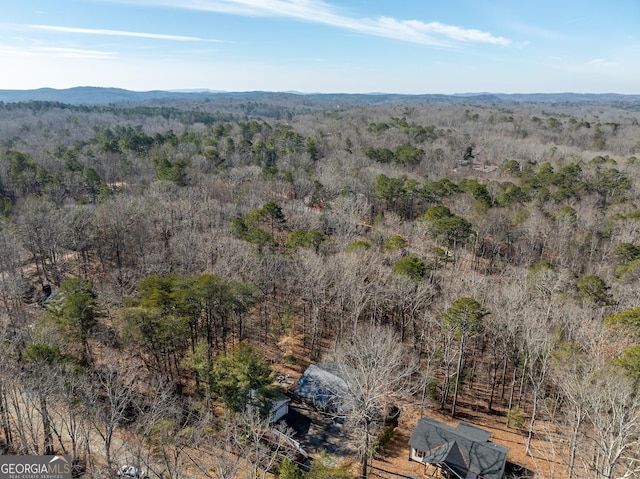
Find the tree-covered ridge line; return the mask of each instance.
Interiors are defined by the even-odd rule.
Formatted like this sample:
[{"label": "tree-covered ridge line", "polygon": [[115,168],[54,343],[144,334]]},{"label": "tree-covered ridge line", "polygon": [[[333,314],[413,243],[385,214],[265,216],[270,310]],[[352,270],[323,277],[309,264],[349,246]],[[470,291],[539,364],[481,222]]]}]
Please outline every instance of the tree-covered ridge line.
[{"label": "tree-covered ridge line", "polygon": [[[263,361],[297,367],[329,358],[331,349],[362,328],[385,327],[403,347],[403,358],[416,364],[410,402],[452,413],[482,408],[504,424],[524,430],[530,454],[562,463],[555,477],[579,477],[596,469],[598,478],[633,472],[638,452],[632,441],[639,431],[636,387],[638,371],[637,293],[639,264],[638,113],[598,106],[440,104],[385,105],[307,113],[278,120],[268,116],[221,118],[211,123],[144,110],[129,118],[112,111],[16,108],[0,111],[0,314],[3,337],[0,416],[0,440],[23,452],[72,450],[93,469],[117,461],[129,446],[138,459],[176,478],[187,468],[188,444],[237,450],[213,440],[239,430],[246,446],[250,418],[233,415],[267,391],[272,371]],[[354,442],[367,450],[360,458],[365,467],[380,424],[360,422]],[[594,453],[618,446],[619,456]],[[231,415],[211,419],[218,407]],[[48,297],[42,285],[52,285],[53,295]],[[64,403],[76,391],[80,401]]]},{"label": "tree-covered ridge line", "polygon": [[448,103],[467,102],[471,100],[479,102],[550,103],[562,103],[568,105],[579,103],[632,103],[640,100],[640,95],[616,94],[542,93],[518,94],[484,93],[455,94],[451,95],[437,94],[353,93],[312,93],[255,91],[239,92],[217,91],[194,91],[190,92],[178,91],[133,91],[117,88],[83,87],[74,87],[65,89],[44,88],[32,90],[0,90],[0,102],[52,101],[73,104],[138,103],[177,101],[209,101],[219,98],[226,100],[231,99],[241,99],[260,100],[270,103],[283,100],[292,103],[297,100],[333,103],[338,102],[359,105],[373,105],[383,103],[443,102]]}]

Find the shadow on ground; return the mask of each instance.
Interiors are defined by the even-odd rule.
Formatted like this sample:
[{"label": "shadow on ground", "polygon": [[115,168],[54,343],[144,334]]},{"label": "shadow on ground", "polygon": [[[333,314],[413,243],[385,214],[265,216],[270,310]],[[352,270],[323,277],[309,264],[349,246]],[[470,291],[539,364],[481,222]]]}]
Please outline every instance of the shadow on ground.
[{"label": "shadow on ground", "polygon": [[283,419],[295,433],[295,438],[308,454],[316,454],[322,451],[338,456],[349,456],[354,452],[350,445],[347,429],[341,419],[326,413],[322,413],[303,403],[292,401],[289,407],[289,412]]},{"label": "shadow on ground", "polygon": [[515,464],[511,462],[507,461],[505,468],[505,472],[503,477],[506,479],[532,479],[535,477],[535,473],[525,467]]}]

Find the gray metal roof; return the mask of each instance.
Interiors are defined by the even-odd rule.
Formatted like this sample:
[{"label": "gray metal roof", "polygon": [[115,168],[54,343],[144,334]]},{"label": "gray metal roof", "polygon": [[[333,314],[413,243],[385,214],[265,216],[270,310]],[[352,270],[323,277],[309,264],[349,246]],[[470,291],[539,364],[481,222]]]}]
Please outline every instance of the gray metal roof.
[{"label": "gray metal roof", "polygon": [[315,365],[310,365],[297,382],[296,390],[297,394],[318,406],[327,409],[333,410],[339,413],[346,413],[351,407],[351,399],[347,392],[347,385],[343,379],[330,371],[330,365],[326,365],[322,368]]},{"label": "gray metal roof", "polygon": [[461,477],[466,477],[469,471],[484,479],[501,479],[504,472],[508,448],[489,441],[490,433],[486,431],[465,423],[460,423],[456,428],[427,417],[423,417],[418,422],[409,441],[409,446],[426,453],[424,461],[431,464],[445,465]]}]

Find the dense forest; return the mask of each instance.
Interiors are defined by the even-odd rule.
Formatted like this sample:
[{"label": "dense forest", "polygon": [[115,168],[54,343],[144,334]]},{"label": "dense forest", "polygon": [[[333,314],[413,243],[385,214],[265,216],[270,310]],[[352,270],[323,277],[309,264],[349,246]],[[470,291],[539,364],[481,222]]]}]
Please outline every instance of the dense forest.
[{"label": "dense forest", "polygon": [[360,343],[386,360],[358,370],[402,405],[459,416],[461,408],[473,406],[494,416],[496,423],[519,432],[536,478],[620,478],[640,475],[640,283],[640,105],[637,101],[540,103],[464,97],[456,102],[396,99],[373,105],[360,99],[319,102],[291,95],[273,99],[236,97],[88,106],[42,101],[0,104],[0,446],[11,454],[70,454],[76,477],[111,477],[122,463],[138,465],[150,478],[255,477],[277,472],[284,478],[350,477],[362,473],[385,432],[375,413],[386,405],[359,389],[349,438],[359,469],[340,468],[321,454],[301,471],[280,440],[259,413],[273,391],[274,372],[303,370],[306,365],[327,360],[354,366],[364,355]]}]

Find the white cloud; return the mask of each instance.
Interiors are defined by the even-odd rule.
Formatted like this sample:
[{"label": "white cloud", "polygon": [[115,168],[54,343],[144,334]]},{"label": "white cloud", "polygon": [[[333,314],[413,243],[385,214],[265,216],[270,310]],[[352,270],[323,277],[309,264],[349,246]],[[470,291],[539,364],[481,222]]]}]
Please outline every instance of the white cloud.
[{"label": "white cloud", "polygon": [[509,44],[509,40],[501,37],[496,37],[486,32],[474,29],[465,29],[460,27],[442,24],[438,22],[424,23],[417,21],[408,21],[402,22],[409,25],[417,31],[432,34],[439,34],[443,36],[457,41],[472,42],[496,44],[505,46]]},{"label": "white cloud", "polygon": [[93,29],[45,25],[29,25],[29,27],[34,29],[66,33],[71,33],[97,35],[102,35],[157,39],[161,40],[184,41],[206,41],[217,42],[220,40],[210,40],[197,37],[174,35],[136,32],[104,29]]},{"label": "white cloud", "polygon": [[116,55],[116,52],[108,52],[104,51],[69,48],[40,47],[35,49],[35,52],[43,54],[47,56],[61,58],[90,58],[95,59],[108,58]]},{"label": "white cloud", "polygon": [[101,59],[110,58],[116,55],[116,52],[83,49],[69,48],[42,47],[26,48],[19,48],[12,46],[0,45],[0,58],[9,58],[13,57],[26,59],[35,57],[58,58],[93,59]]},{"label": "white cloud", "polygon": [[335,7],[320,0],[127,0],[138,5],[159,6],[249,16],[283,17],[322,24],[366,34],[383,37],[414,43],[438,46],[450,45],[454,42],[483,43],[505,46],[510,45],[510,40],[475,29],[471,29],[434,22],[427,23],[417,20],[397,20],[389,17],[369,18],[357,18],[346,15]]},{"label": "white cloud", "polygon": [[586,62],[586,65],[590,66],[603,67],[607,67],[614,66],[617,64],[614,62],[612,62],[604,59],[598,58],[594,59],[593,59]]}]

